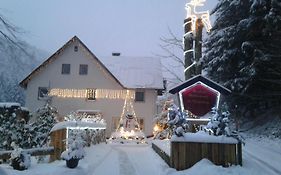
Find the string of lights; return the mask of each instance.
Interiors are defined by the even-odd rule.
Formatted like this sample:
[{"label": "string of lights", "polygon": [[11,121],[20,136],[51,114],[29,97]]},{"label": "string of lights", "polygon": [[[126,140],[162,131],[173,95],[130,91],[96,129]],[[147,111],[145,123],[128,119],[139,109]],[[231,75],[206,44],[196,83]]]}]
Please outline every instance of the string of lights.
[{"label": "string of lights", "polygon": [[95,95],[95,99],[127,99],[127,98],[131,99],[135,99],[135,91],[133,90],[121,90],[103,89],[67,89],[53,88],[55,89],[50,89],[48,95],[51,96],[63,98],[87,98],[88,96],[88,92],[93,91],[94,91]]}]

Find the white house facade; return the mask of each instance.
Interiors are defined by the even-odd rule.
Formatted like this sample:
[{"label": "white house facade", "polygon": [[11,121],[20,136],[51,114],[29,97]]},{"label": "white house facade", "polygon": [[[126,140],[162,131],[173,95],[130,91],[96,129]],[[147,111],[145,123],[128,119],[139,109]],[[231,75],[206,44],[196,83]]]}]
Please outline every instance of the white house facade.
[{"label": "white house facade", "polygon": [[[83,44],[79,38],[75,36],[61,48],[26,77],[20,84],[26,91],[26,107],[33,111],[43,106],[46,102],[44,94],[48,93],[52,90],[61,90],[58,96],[52,96],[50,101],[51,105],[57,108],[60,116],[66,115],[73,111],[99,111],[107,123],[107,136],[110,136],[111,132],[115,131],[123,109],[124,103],[124,99],[120,98],[96,98],[97,89],[103,92],[111,91],[115,94],[118,92],[125,92],[128,90],[135,92],[135,98],[133,102],[133,106],[137,117],[143,130],[146,135],[152,135],[153,119],[156,113],[156,108],[157,92],[163,89],[163,80],[160,60],[155,58],[138,58],[118,56],[104,57],[98,58]],[[79,95],[79,92],[85,90],[87,92],[86,97]]]}]

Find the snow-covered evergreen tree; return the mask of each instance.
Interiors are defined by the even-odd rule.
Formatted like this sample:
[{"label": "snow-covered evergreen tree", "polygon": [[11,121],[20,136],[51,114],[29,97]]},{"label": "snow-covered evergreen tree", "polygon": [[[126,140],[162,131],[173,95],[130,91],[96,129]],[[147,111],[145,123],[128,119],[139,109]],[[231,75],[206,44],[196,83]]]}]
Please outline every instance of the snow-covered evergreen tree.
[{"label": "snow-covered evergreen tree", "polygon": [[231,133],[232,135],[229,125],[229,121],[230,123],[229,117],[230,113],[227,111],[221,112],[223,113],[219,113],[218,114],[217,109],[213,108],[212,111],[213,116],[212,117],[209,123],[207,124],[206,129],[206,130],[210,132],[214,135],[222,135],[231,136]]},{"label": "snow-covered evergreen tree", "polygon": [[[216,15],[217,17],[210,35],[205,44],[206,50],[205,49],[204,63],[208,76],[214,80],[231,89],[234,95],[229,101],[234,105],[243,106],[245,111],[251,111],[265,104],[269,107],[273,107],[279,105],[281,100],[281,85],[280,81],[281,77],[280,61],[281,49],[280,31],[281,27],[281,4],[280,0],[219,0],[218,4],[212,13]],[[263,104],[260,102],[266,102]]]},{"label": "snow-covered evergreen tree", "polygon": [[31,125],[33,129],[35,137],[33,141],[39,145],[41,146],[47,142],[48,141],[49,133],[52,128],[56,122],[56,120],[57,110],[53,107],[46,103],[47,104],[43,107],[38,109],[37,110],[34,114],[35,120]]},{"label": "snow-covered evergreen tree", "polygon": [[[36,146],[36,143],[32,143],[32,139],[35,134],[29,124],[27,124],[29,116],[22,116],[22,113],[23,109],[19,106],[5,107],[5,105],[0,108],[0,138],[1,140],[0,145],[0,149],[8,150],[12,149],[11,144],[13,142],[22,148],[30,148]],[[30,115],[27,112],[26,115]],[[7,102],[8,106],[10,105]]]}]

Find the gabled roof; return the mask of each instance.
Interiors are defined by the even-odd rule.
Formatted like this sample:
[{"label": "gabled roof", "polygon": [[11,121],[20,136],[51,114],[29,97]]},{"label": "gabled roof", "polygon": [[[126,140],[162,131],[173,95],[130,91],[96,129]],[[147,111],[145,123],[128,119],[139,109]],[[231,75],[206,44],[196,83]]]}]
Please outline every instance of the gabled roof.
[{"label": "gabled roof", "polygon": [[59,49],[52,55],[40,65],[34,70],[25,78],[19,83],[21,87],[26,88],[28,83],[32,78],[34,76],[46,67],[49,63],[58,58],[59,55],[63,52],[65,48],[74,42],[77,41],[89,52],[94,59],[96,59],[101,66],[116,80],[116,82],[124,88],[124,87],[116,77],[110,72],[98,58],[94,55],[80,39],[76,36],[75,36],[71,39]]},{"label": "gabled roof", "polygon": [[70,40],[51,56],[33,71],[23,80],[19,83],[22,87],[26,88],[28,83],[32,78],[34,76],[46,67],[51,62],[55,59],[62,53],[64,49],[75,41],[78,41],[90,54],[93,58],[97,60],[100,65],[115,79],[117,83],[121,85],[124,88],[133,89],[137,88],[158,89],[163,89],[163,81],[161,60],[157,58],[143,57],[129,57],[119,56],[101,57],[97,58],[86,46],[77,36],[75,36]]},{"label": "gabled roof", "polygon": [[215,82],[201,75],[197,75],[182,83],[169,90],[169,93],[174,94],[175,94],[181,91],[181,90],[186,88],[199,82],[201,82],[210,87],[214,89],[223,94],[228,95],[232,92],[230,90]]}]

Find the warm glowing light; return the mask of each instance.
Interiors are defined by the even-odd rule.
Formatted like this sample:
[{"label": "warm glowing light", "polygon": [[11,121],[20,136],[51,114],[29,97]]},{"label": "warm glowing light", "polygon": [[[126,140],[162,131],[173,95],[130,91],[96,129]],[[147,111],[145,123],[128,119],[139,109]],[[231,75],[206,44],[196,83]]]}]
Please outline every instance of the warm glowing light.
[{"label": "warm glowing light", "polygon": [[184,72],[185,72],[196,64],[196,61],[193,62],[193,63],[186,68],[185,68]]},{"label": "warm glowing light", "polygon": [[[91,90],[95,92],[95,98],[98,99],[135,99],[135,91],[131,90],[120,90],[102,89],[90,89]],[[50,90],[48,95],[51,96],[59,97],[64,98],[87,98],[87,96],[89,89],[65,89],[64,89],[55,88]]]},{"label": "warm glowing light", "polygon": [[158,125],[156,124],[153,129],[155,131],[153,132],[158,132],[160,129]]},{"label": "warm glowing light", "polygon": [[204,2],[207,0],[192,0],[188,3],[187,3],[185,8],[187,12],[187,18],[191,18],[191,21],[185,23],[185,25],[191,22],[192,24],[192,31],[195,31],[196,27],[196,23],[198,19],[201,19],[203,24],[207,31],[208,32],[210,31],[211,27],[211,25],[209,11],[207,11],[197,12],[196,9],[198,6],[204,6]]}]

